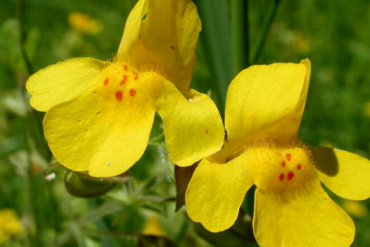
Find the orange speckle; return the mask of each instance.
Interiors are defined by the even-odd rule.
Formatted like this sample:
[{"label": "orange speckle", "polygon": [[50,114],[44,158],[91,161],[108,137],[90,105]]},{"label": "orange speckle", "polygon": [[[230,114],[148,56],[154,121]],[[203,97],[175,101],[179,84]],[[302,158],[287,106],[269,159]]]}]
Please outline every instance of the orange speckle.
[{"label": "orange speckle", "polygon": [[282,161],[281,166],[284,167],[286,166],[286,162],[284,161]]},{"label": "orange speckle", "polygon": [[287,178],[289,181],[293,179],[294,175],[294,173],[293,172],[289,172],[287,176]]},{"label": "orange speckle", "polygon": [[138,73],[133,71],[133,73],[134,75],[138,75]]},{"label": "orange speckle", "polygon": [[287,153],[286,156],[287,160],[290,161],[291,161],[291,157],[292,157],[290,153]]},{"label": "orange speckle", "polygon": [[104,81],[104,85],[107,85],[109,82],[109,78],[106,78]]},{"label": "orange speckle", "polygon": [[127,80],[127,75],[123,75],[123,78],[120,84],[121,85],[125,84]]},{"label": "orange speckle", "polygon": [[125,65],[123,66],[125,71],[127,71],[127,65]]},{"label": "orange speckle", "polygon": [[171,47],[174,51],[174,47],[172,46]]},{"label": "orange speckle", "polygon": [[134,89],[130,89],[129,93],[133,98],[135,96],[136,92],[136,90]]},{"label": "orange speckle", "polygon": [[115,96],[117,100],[117,101],[121,102],[122,100],[122,95],[123,97],[122,91],[117,91],[115,94]]},{"label": "orange speckle", "polygon": [[298,164],[297,167],[298,170],[302,169],[301,168],[301,164]]},{"label": "orange speckle", "polygon": [[136,76],[135,75],[134,80],[137,80],[138,78],[138,76]]},{"label": "orange speckle", "polygon": [[206,130],[207,135],[208,134],[208,130]]},{"label": "orange speckle", "polygon": [[285,177],[284,174],[280,174],[279,179],[281,181],[283,181]]}]

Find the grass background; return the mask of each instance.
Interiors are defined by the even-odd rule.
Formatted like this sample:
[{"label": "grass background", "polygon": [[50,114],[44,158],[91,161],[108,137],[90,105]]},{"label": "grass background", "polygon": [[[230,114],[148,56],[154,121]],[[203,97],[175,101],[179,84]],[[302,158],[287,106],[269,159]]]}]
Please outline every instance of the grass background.
[{"label": "grass background", "polygon": [[[37,143],[29,137],[36,127],[30,129],[26,128],[30,107],[22,99],[22,88],[28,76],[27,68],[22,56],[19,39],[20,34],[17,21],[18,1],[10,0],[0,0],[0,208],[11,208],[16,211],[24,226],[23,233],[4,243],[4,246],[123,246],[148,246],[148,239],[143,239],[142,234],[149,219],[159,218],[162,231],[172,241],[181,246],[213,246],[197,236],[182,211],[174,213],[175,204],[172,199],[175,195],[173,169],[165,151],[159,147],[149,147],[142,159],[130,170],[131,178],[129,182],[117,185],[111,192],[97,199],[83,199],[67,194],[64,184],[64,169],[56,167],[57,177],[49,182],[44,179],[44,170],[50,165],[42,156]],[[305,112],[300,131],[301,138],[307,144],[333,146],[353,152],[369,158],[370,120],[370,77],[368,66],[370,59],[370,2],[365,0],[340,1],[298,0],[282,0],[257,63],[266,64],[277,62],[297,62],[307,57],[312,61],[312,78]],[[24,48],[35,71],[62,60],[74,57],[93,57],[107,61],[117,50],[128,13],[135,4],[134,0],[109,0],[105,1],[89,0],[80,1],[66,0],[25,0],[23,25],[25,38]],[[209,60],[209,50],[207,46],[207,27],[212,26],[202,15],[205,11],[199,11],[204,23],[198,50],[198,57],[193,78],[192,87],[202,92],[212,89],[212,94],[222,110],[221,100],[217,93],[215,73]],[[353,246],[370,246],[370,200],[365,200],[354,210],[347,209],[352,215],[356,225],[356,238]],[[254,50],[266,16],[266,10],[273,4],[271,0],[249,1],[250,47]],[[67,21],[71,12],[81,12],[102,23],[103,27],[100,33],[94,35],[84,34],[73,29]],[[214,37],[212,41],[231,43],[230,23],[225,22],[218,28],[227,34],[220,41]],[[225,56],[225,61],[232,57],[230,47],[225,46],[219,52]],[[152,137],[160,133],[161,121],[156,117]],[[347,202],[331,194],[338,204],[345,207]],[[202,1],[196,1],[200,8],[212,8]],[[226,18],[231,14],[227,9],[222,9]],[[226,1],[214,1],[217,10],[217,2],[229,3]],[[235,72],[230,72],[229,77],[235,76]]]}]

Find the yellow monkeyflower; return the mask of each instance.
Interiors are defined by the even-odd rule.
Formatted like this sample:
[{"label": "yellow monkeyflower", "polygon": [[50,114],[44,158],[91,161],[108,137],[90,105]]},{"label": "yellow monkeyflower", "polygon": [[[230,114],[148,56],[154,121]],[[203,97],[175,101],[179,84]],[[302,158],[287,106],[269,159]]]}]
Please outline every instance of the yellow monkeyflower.
[{"label": "yellow monkeyflower", "polygon": [[323,147],[306,146],[298,140],[298,131],[305,105],[309,85],[311,69],[311,62],[307,59],[298,64],[278,64],[253,66],[241,72],[233,81],[228,90],[226,108],[225,125],[227,132],[227,139],[222,150],[213,155],[202,160],[195,171],[187,189],[186,198],[187,212],[192,220],[202,223],[206,229],[215,233],[230,228],[237,218],[239,209],[246,193],[252,185],[256,185],[253,225],[254,233],[258,244],[263,247],[280,246],[322,246],[329,247],[350,246],[354,238],[355,226],[350,217],[333,202],[321,186],[320,181],[336,194],[347,199],[362,200],[370,197],[370,161],[357,155],[342,150]]},{"label": "yellow monkeyflower", "polygon": [[223,126],[218,110],[210,98],[206,95],[190,89],[190,83],[196,56],[195,52],[201,24],[195,4],[189,0],[140,0],[129,15],[116,58],[110,63],[91,58],[74,58],[48,67],[31,76],[26,85],[28,92],[32,95],[31,104],[37,110],[47,112],[44,121],[45,137],[54,156],[59,162],[71,170],[80,171],[88,171],[91,176],[107,177],[119,174],[130,168],[142,155],[147,146],[155,112],[163,119],[165,139],[171,160],[179,166],[188,166],[220,149],[223,143]]},{"label": "yellow monkeyflower", "polygon": [[23,228],[21,224],[19,219],[14,211],[10,209],[3,209],[1,210],[0,211],[0,243],[4,242],[5,241],[10,237],[20,234],[22,232]]},{"label": "yellow monkeyflower", "polygon": [[92,19],[90,16],[83,13],[77,12],[71,12],[68,17],[68,21],[71,27],[77,31],[82,33],[89,34],[97,34],[101,32],[103,28],[103,24],[100,21]]}]

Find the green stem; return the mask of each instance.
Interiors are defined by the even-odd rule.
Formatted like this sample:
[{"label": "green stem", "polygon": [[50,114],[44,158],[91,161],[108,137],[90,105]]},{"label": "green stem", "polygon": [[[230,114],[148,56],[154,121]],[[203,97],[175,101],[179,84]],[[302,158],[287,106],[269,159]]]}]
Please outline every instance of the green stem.
[{"label": "green stem", "polygon": [[[51,160],[51,153],[49,149],[43,134],[42,120],[43,118],[42,113],[35,111],[33,108],[31,113],[26,117],[31,118],[27,122],[29,123],[28,128],[32,130],[30,133],[34,140],[36,141],[37,145],[40,149],[46,160]],[[26,32],[24,28],[25,2],[24,0],[18,0],[18,10],[19,32],[19,44],[22,56],[25,63],[28,75],[33,75],[34,71],[32,64],[24,48],[24,42],[26,38]],[[21,88],[20,92],[23,97],[25,93],[25,86],[22,82],[20,86]],[[27,100],[25,98],[24,101],[28,104]]]},{"label": "green stem", "polygon": [[234,77],[233,73],[232,48],[230,26],[230,20],[228,14],[229,8],[227,0],[193,0],[196,4],[202,21],[203,29],[200,35],[200,39],[205,52],[206,57],[213,81],[212,85],[212,89],[217,97],[217,105],[222,117],[224,117],[225,106],[227,89],[229,84]]},{"label": "green stem", "polygon": [[281,0],[274,0],[274,2],[270,7],[266,15],[266,17],[264,21],[260,35],[257,40],[256,45],[253,51],[253,53],[251,57],[251,64],[256,64],[261,53],[266,40],[266,37],[276,14],[279,4]]},{"label": "green stem", "polygon": [[249,29],[248,6],[248,0],[231,0],[231,17],[233,44],[234,71],[234,75],[236,75],[242,70],[249,66]]}]

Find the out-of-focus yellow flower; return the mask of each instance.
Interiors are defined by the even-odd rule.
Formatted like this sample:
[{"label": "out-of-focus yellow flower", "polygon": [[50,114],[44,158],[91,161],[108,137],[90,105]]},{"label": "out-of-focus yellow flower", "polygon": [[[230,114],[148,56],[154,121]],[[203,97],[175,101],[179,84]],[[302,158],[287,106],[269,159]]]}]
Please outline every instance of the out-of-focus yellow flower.
[{"label": "out-of-focus yellow flower", "polygon": [[157,0],[139,0],[129,15],[118,52],[113,61],[106,62],[91,58],[74,58],[39,71],[30,77],[26,85],[28,91],[32,96],[30,103],[37,110],[47,112],[44,121],[45,137],[54,156],[61,164],[74,171],[88,171],[91,176],[100,177],[114,176],[123,173],[139,160],[147,146],[156,111],[160,115],[163,121],[165,140],[170,159],[179,166],[189,166],[223,147],[224,129],[217,107],[209,97],[190,88],[191,79],[196,57],[196,49],[201,23],[195,4],[189,0],[167,0],[166,4]]},{"label": "out-of-focus yellow flower", "polygon": [[144,235],[163,236],[165,235],[162,228],[160,224],[159,218],[155,215],[153,215],[149,217],[147,221],[144,229],[143,232]]},{"label": "out-of-focus yellow flower", "polygon": [[370,101],[369,101],[365,103],[363,107],[363,111],[364,115],[367,115],[365,116],[370,117]]},{"label": "out-of-focus yellow flower", "polygon": [[296,32],[294,33],[293,44],[295,49],[298,53],[299,54],[304,56],[308,54],[310,49],[308,40],[305,34],[304,34],[300,32]]},{"label": "out-of-focus yellow flower", "polygon": [[322,187],[320,181],[336,194],[344,198],[355,200],[362,200],[370,197],[370,161],[357,155],[338,149],[324,147],[306,146],[298,140],[298,131],[305,106],[311,74],[311,62],[306,58],[299,64],[277,64],[252,66],[239,74],[230,85],[227,94],[225,118],[225,127],[227,131],[227,140],[221,150],[213,155],[202,160],[193,174],[186,193],[186,205],[188,214],[192,220],[202,223],[205,228],[213,232],[223,231],[232,226],[238,216],[239,209],[246,193],[252,185],[256,185],[253,224],[254,234],[259,245],[263,247],[281,247],[312,246],[338,247],[350,246],[354,238],[355,228],[353,221],[344,211],[333,202]]},{"label": "out-of-focus yellow flower", "polygon": [[77,12],[71,12],[68,17],[68,21],[71,27],[77,31],[86,34],[97,34],[101,32],[103,28],[103,25],[101,21],[92,19],[90,16],[83,13]]},{"label": "out-of-focus yellow flower", "polygon": [[11,209],[3,209],[1,210],[0,211],[0,243],[5,241],[10,237],[16,236],[16,235],[20,234],[23,230],[23,228],[20,221],[15,212]]},{"label": "out-of-focus yellow flower", "polygon": [[368,212],[367,209],[363,203],[357,201],[347,200],[343,203],[343,207],[348,214],[354,217],[361,218],[367,215]]}]

